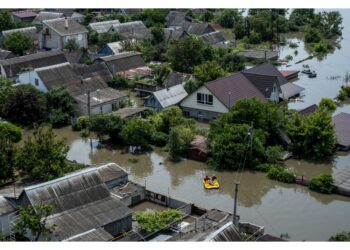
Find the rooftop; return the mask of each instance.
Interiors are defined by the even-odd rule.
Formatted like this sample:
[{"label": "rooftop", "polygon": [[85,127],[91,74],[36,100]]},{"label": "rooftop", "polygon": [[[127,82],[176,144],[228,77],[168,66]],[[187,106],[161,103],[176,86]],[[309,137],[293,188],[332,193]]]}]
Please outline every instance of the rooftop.
[{"label": "rooftop", "polygon": [[[75,19],[69,18],[58,18],[56,19],[46,20],[42,22],[60,35],[64,36],[82,33],[87,33],[88,31],[85,27],[74,20]],[[65,25],[66,21],[68,22],[68,26]]]},{"label": "rooftop", "polygon": [[114,112],[113,113],[113,114],[118,115],[123,118],[126,118],[140,113],[147,109],[146,107],[138,107],[134,108],[123,108],[118,110]]},{"label": "rooftop", "polygon": [[10,204],[4,196],[0,195],[0,216],[4,214],[6,214],[14,212],[15,210]]},{"label": "rooftop", "polygon": [[350,114],[342,112],[334,116],[333,117],[332,119],[335,126],[336,136],[337,136],[338,144],[345,147],[349,147],[350,145]]},{"label": "rooftop", "polygon": [[32,23],[35,24],[41,24],[43,21],[48,20],[60,18],[64,16],[64,14],[63,13],[55,12],[41,11],[34,19]]},{"label": "rooftop", "polygon": [[176,104],[183,100],[188,94],[181,84],[179,84],[169,88],[165,88],[161,90],[154,92],[153,93],[154,96],[158,101],[163,108],[166,108]]},{"label": "rooftop", "polygon": [[107,21],[106,21],[90,23],[88,26],[90,28],[98,33],[104,33],[108,32],[113,25],[118,24],[121,22],[118,20],[109,20]]},{"label": "rooftop", "polygon": [[312,104],[314,105],[311,105],[305,108],[298,111],[298,114],[304,116],[308,115],[316,111],[318,107],[316,104]]},{"label": "rooftop", "polygon": [[18,12],[12,12],[12,15],[20,18],[30,18],[35,17],[39,14],[33,11],[20,11]]},{"label": "rooftop", "polygon": [[102,57],[100,59],[106,63],[110,71],[114,74],[120,72],[145,66],[145,63],[142,57],[142,54],[137,52],[124,52],[119,54]]},{"label": "rooftop", "polygon": [[281,86],[282,93],[283,95],[283,99],[289,100],[288,99],[290,98],[300,94],[301,92],[305,90],[306,89],[296,84],[292,83],[289,82]]},{"label": "rooftop", "polygon": [[[90,103],[91,107],[98,106],[104,103],[110,102],[121,98],[125,98],[127,96],[123,94],[114,89],[108,87],[106,88],[100,89],[90,92]],[[76,100],[81,102],[87,104],[87,95],[86,93],[84,94],[78,95],[74,97],[75,99]]]},{"label": "rooftop", "polygon": [[273,51],[255,50],[251,50],[247,51],[244,51],[236,53],[241,56],[243,56],[247,58],[252,60],[259,59],[264,59],[265,57],[269,60],[276,59],[278,58],[278,51]]}]

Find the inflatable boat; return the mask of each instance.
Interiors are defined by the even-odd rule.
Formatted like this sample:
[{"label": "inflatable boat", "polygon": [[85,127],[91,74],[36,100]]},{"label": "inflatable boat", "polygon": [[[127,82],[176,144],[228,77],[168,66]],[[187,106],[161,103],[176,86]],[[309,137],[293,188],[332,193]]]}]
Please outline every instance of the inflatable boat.
[{"label": "inflatable boat", "polygon": [[217,179],[214,180],[214,182],[213,180],[211,185],[209,180],[203,180],[204,188],[207,189],[218,189],[219,187],[219,183]]}]

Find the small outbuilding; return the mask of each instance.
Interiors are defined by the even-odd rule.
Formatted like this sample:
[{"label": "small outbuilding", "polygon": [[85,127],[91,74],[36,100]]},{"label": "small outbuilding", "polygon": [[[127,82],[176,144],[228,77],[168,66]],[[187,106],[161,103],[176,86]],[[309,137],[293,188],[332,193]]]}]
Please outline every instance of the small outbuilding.
[{"label": "small outbuilding", "polygon": [[205,162],[207,159],[207,138],[203,136],[199,135],[196,135],[194,139],[191,143],[191,145],[186,151],[187,158],[190,159],[198,161]]},{"label": "small outbuilding", "polygon": [[334,116],[333,117],[332,119],[335,126],[335,129],[338,142],[338,148],[345,151],[350,149],[350,114],[342,112]]}]

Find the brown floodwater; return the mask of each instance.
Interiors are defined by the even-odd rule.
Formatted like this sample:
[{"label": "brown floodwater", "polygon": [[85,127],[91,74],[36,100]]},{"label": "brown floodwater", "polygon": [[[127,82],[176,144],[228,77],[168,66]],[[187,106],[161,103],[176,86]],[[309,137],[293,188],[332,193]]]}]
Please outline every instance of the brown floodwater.
[{"label": "brown floodwater", "polygon": [[[175,164],[167,160],[168,154],[159,148],[155,148],[152,152],[136,155],[131,154],[119,149],[101,147],[97,139],[85,139],[80,137],[79,133],[71,131],[71,126],[54,130],[59,138],[65,138],[70,148],[67,158],[81,163],[92,164],[111,162],[117,163],[129,172],[129,178],[153,191],[185,201],[194,203],[201,207],[209,209],[214,208],[233,212],[234,182],[240,180],[238,198],[238,210],[241,220],[263,225],[267,232],[275,235],[288,234],[291,240],[325,241],[333,234],[343,231],[350,231],[350,217],[346,215],[350,210],[350,198],[337,195],[324,195],[311,191],[307,188],[293,184],[286,184],[269,180],[264,173],[247,171],[240,173],[225,171],[215,171],[204,163],[185,159]],[[287,161],[286,165],[298,174],[313,177],[322,172],[334,173],[350,164],[350,154],[339,153],[331,163],[314,163],[292,159]],[[216,175],[220,183],[220,190],[204,190],[202,180],[205,175]],[[147,209],[146,205],[141,205],[140,210]]]}]

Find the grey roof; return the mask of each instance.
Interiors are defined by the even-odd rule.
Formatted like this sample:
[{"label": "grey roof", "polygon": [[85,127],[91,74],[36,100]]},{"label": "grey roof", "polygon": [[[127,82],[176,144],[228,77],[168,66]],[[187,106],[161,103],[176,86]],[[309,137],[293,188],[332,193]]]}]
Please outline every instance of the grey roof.
[{"label": "grey roof", "polygon": [[[69,18],[59,18],[55,19],[47,20],[43,21],[43,25],[44,24],[59,34],[59,35],[64,36],[82,33],[87,33],[88,31],[85,27],[77,22],[73,19],[68,17]],[[65,28],[65,23],[66,19],[67,19],[68,23],[68,28]]]},{"label": "grey roof", "polygon": [[108,189],[101,177],[96,168],[92,168],[78,172],[50,181],[24,188],[21,196],[25,194],[28,198],[31,205],[42,204],[52,204],[54,207],[54,213],[59,213],[82,206],[89,203],[110,197]]},{"label": "grey roof", "polygon": [[190,79],[191,79],[192,75],[191,74],[183,73],[173,71],[169,73],[166,79],[163,84],[165,86],[170,87],[175,85],[182,84],[186,82]]},{"label": "grey roof", "polygon": [[64,16],[64,14],[63,13],[55,12],[41,11],[34,19],[32,23],[35,24],[41,24],[43,21],[48,20],[60,18]]},{"label": "grey roof", "polygon": [[11,51],[0,49],[0,60],[4,60],[5,59],[14,57],[13,53]]},{"label": "grey roof", "polygon": [[107,21],[97,22],[91,23],[87,26],[93,30],[94,30],[98,33],[105,33],[109,31],[111,27],[115,24],[119,24],[121,22],[118,20],[111,20]]},{"label": "grey roof", "polygon": [[78,50],[72,51],[65,50],[64,53],[64,54],[66,58],[69,63],[80,63],[85,55],[86,55],[82,50]]},{"label": "grey roof", "polygon": [[[107,189],[109,196],[89,203],[85,203],[84,205],[49,216],[46,221],[48,226],[56,225],[55,231],[53,232],[55,239],[60,240],[64,240],[73,236],[90,230],[96,228],[102,227],[111,223],[132,215],[132,211],[122,202],[118,199],[110,195],[109,191]],[[94,194],[89,189],[87,193]],[[72,200],[73,204],[75,202]]]},{"label": "grey roof", "polygon": [[67,61],[62,51],[56,50],[51,50],[53,51],[41,52],[37,53],[19,57],[12,58],[0,61],[0,65],[4,67],[7,77],[12,77],[19,73],[23,68],[36,68],[63,63]]},{"label": "grey roof", "polygon": [[211,45],[224,44],[226,40],[220,31],[214,31],[200,36],[203,40],[207,42]]},{"label": "grey roof", "polygon": [[65,15],[63,16],[70,17],[74,14],[75,10],[74,9],[62,8],[63,9],[57,8],[53,8],[55,9],[46,9],[44,10],[50,12],[62,13]]},{"label": "grey roof", "polygon": [[29,27],[14,29],[3,31],[2,32],[2,33],[4,37],[5,38],[11,34],[15,33],[16,32],[21,32],[29,35],[33,40],[37,40],[38,38],[37,30],[35,26],[31,26],[33,27]]},{"label": "grey roof", "polygon": [[71,66],[68,62],[60,64],[54,65],[53,65],[41,68],[35,69],[36,72],[46,87],[48,90],[61,87],[68,87],[68,86],[76,84],[80,82],[80,79],[73,69],[72,64]]},{"label": "grey roof", "polygon": [[350,114],[342,112],[332,117],[333,122],[335,125],[335,129],[338,142],[338,144],[342,146],[349,147],[350,145]]},{"label": "grey roof", "polygon": [[279,70],[270,63],[264,63],[248,69],[242,71],[243,73],[256,74],[263,75],[276,76],[278,81],[281,86],[287,83],[288,81],[282,74]]},{"label": "grey roof", "polygon": [[[77,97],[81,95],[85,95],[86,94],[88,90],[90,90],[91,104],[92,106],[94,103],[94,99],[93,101],[94,93],[95,91],[104,89],[108,87],[107,83],[104,81],[102,77],[98,76],[88,78],[84,79],[75,84],[67,85],[66,87],[69,92],[73,97]],[[101,94],[102,96],[102,91]]]},{"label": "grey roof", "polygon": [[128,173],[118,165],[115,163],[111,163],[107,164],[97,167],[97,169],[104,183],[108,182],[109,181],[117,179],[128,175]]},{"label": "grey roof", "polygon": [[127,9],[121,9],[122,13],[123,13],[128,16],[136,15],[142,12],[142,9],[138,8],[129,8]]},{"label": "grey roof", "polygon": [[226,77],[220,78],[210,82],[205,83],[206,88],[212,92],[214,96],[220,100],[227,108],[231,107],[239,100],[247,98],[252,98],[254,97],[265,101],[265,97],[245,76],[245,75],[240,72]]},{"label": "grey roof", "polygon": [[151,31],[146,27],[142,21],[134,21],[130,22],[115,24],[111,27],[109,31],[112,32],[116,32],[123,36],[126,39],[133,39],[142,40],[147,38],[151,38]]},{"label": "grey roof", "polygon": [[186,13],[181,11],[170,11],[166,17],[166,25],[167,27],[176,26],[182,26],[183,23],[186,19]]},{"label": "grey roof", "polygon": [[118,111],[113,112],[114,115],[118,115],[123,118],[126,118],[140,113],[147,109],[146,107],[138,107],[134,108],[123,108],[116,110]]},{"label": "grey roof", "polygon": [[[90,105],[91,107],[98,106],[102,104],[114,101],[122,98],[126,98],[127,96],[126,95],[121,93],[114,89],[107,87],[105,88],[100,88],[90,92]],[[86,90],[85,93],[81,93],[80,95],[74,95],[74,99],[85,104],[87,104],[87,99]]]},{"label": "grey roof", "polygon": [[169,42],[173,40],[178,40],[183,38],[189,35],[181,28],[176,29],[172,28],[164,28],[164,40],[167,42]]},{"label": "grey roof", "polygon": [[109,69],[112,73],[113,74],[120,72],[126,71],[132,69],[145,66],[145,63],[142,57],[142,54],[137,52],[126,52],[115,55],[112,55],[99,58],[105,62]]},{"label": "grey roof", "polygon": [[185,21],[182,26],[185,31],[189,34],[197,35],[198,36],[213,32],[215,31],[211,26],[211,25],[207,23],[203,23],[191,22]]},{"label": "grey roof", "polygon": [[64,241],[69,241],[76,242],[81,241],[85,242],[96,241],[104,242],[102,241],[109,241],[113,239],[113,236],[106,231],[102,228],[97,228],[99,229],[93,229],[88,231],[74,236],[69,238],[66,240]]},{"label": "grey roof", "polygon": [[121,53],[119,52],[123,49],[122,42],[123,41],[119,41],[117,42],[109,43],[108,42],[106,46],[110,48],[113,53],[116,54]]},{"label": "grey roof", "polygon": [[14,212],[15,210],[10,204],[4,196],[0,196],[0,216],[4,214],[6,214]]},{"label": "grey roof", "polygon": [[163,108],[166,108],[176,104],[182,101],[188,94],[181,84],[173,86],[172,87],[163,89],[155,92],[153,92],[154,97],[155,97]]},{"label": "grey roof", "polygon": [[109,70],[107,66],[104,62],[102,62],[93,64],[90,65],[74,64],[73,67],[78,76],[82,76],[84,78],[88,78],[92,77],[99,76],[107,83],[112,81],[113,80],[113,76]]},{"label": "grey roof", "polygon": [[268,75],[254,74],[244,73],[243,71],[244,76],[267,98],[270,98],[273,91],[273,88],[275,84],[279,89],[280,87],[276,76]]},{"label": "grey roof", "polygon": [[298,111],[298,114],[304,116],[308,115],[316,111],[318,107],[316,104],[314,104],[312,105],[307,107],[303,109]]},{"label": "grey roof", "polygon": [[270,60],[277,59],[278,57],[278,51],[273,51],[255,50],[251,50],[247,51],[242,51],[237,53],[238,55],[243,56],[250,60],[260,59],[264,59],[265,57],[265,51],[266,53],[266,59]]},{"label": "grey roof", "polygon": [[304,90],[306,89],[296,84],[292,83],[289,82],[281,86],[282,93],[283,95],[283,99],[289,100],[288,99],[299,94]]}]

